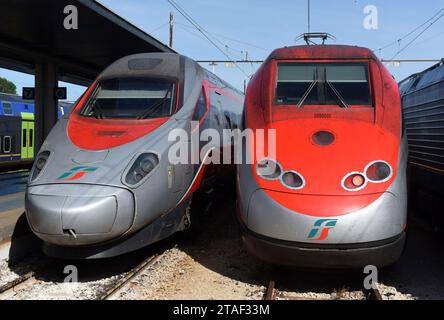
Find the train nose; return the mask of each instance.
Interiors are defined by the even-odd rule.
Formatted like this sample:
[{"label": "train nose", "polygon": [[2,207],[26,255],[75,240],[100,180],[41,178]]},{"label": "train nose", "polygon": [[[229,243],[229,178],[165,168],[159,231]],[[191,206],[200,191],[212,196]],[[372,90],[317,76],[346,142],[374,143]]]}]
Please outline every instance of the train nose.
[{"label": "train nose", "polygon": [[77,246],[98,244],[119,237],[131,228],[135,217],[134,198],[131,192],[121,188],[85,185],[44,185],[30,187],[26,194],[25,204],[28,221],[34,233],[44,241],[55,245],[66,246]]}]

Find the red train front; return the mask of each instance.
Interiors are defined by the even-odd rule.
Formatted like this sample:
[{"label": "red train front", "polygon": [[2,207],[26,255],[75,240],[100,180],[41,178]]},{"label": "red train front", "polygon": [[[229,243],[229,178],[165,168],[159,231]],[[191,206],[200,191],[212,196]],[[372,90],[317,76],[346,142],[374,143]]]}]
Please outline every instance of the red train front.
[{"label": "red train front", "polygon": [[[248,162],[238,166],[237,181],[240,219],[245,231],[243,238],[248,251],[271,263],[306,267],[349,268],[369,265],[384,266],[395,262],[400,256],[404,247],[407,210],[406,177],[407,148],[405,136],[402,131],[400,101],[397,83],[372,52],[368,49],[349,46],[318,45],[289,47],[275,50],[257,72],[248,86],[245,113],[245,126],[253,131],[245,147]],[[265,135],[264,147],[268,150],[275,150],[274,154],[260,155],[257,150],[263,136],[259,128],[276,134]]]}]

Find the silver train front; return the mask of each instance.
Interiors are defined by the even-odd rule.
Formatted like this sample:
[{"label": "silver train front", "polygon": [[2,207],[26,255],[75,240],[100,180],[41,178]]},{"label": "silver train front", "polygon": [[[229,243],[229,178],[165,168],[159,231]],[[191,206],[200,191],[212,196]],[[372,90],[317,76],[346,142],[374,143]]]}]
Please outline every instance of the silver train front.
[{"label": "silver train front", "polygon": [[[70,141],[67,131],[70,114],[65,115],[55,126],[42,146],[39,154],[49,154],[44,168],[37,174],[36,163],[30,176],[25,202],[27,219],[32,230],[44,243],[43,250],[47,255],[65,258],[104,258],[129,252],[163,239],[186,227],[187,221],[186,209],[190,200],[185,198],[201,166],[186,164],[171,165],[168,156],[169,148],[176,141],[169,141],[168,136],[173,129],[182,129],[190,133],[190,123],[197,101],[202,89],[202,81],[207,78],[208,73],[192,60],[175,54],[144,54],[124,58],[116,62],[101,74],[99,78],[130,75],[150,76],[155,75],[178,77],[182,82],[183,105],[173,116],[159,128],[147,135],[118,147],[97,151],[90,151],[79,148]],[[158,165],[141,181],[135,185],[128,185],[125,178],[135,161],[143,154],[155,154],[159,161]],[[129,62],[136,60],[163,60],[159,67],[146,70],[129,69]],[[60,179],[63,175],[78,174],[82,174],[81,179],[70,181]]]}]

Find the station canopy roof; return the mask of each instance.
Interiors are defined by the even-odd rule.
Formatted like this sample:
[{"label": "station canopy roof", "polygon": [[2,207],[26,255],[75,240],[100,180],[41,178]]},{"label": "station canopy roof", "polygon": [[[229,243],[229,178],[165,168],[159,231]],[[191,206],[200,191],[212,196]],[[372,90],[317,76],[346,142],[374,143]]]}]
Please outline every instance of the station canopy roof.
[{"label": "station canopy roof", "polygon": [[[36,63],[54,63],[58,66],[59,80],[85,85],[89,84],[102,70],[114,61],[124,56],[137,53],[152,52],[175,52],[167,46],[127,21],[96,1],[87,0],[2,0],[2,10],[0,10],[0,67],[33,74]],[[66,16],[63,9],[69,5],[74,5],[78,10],[78,30],[66,30],[64,26],[64,20]],[[147,12],[147,19],[151,12]]]}]

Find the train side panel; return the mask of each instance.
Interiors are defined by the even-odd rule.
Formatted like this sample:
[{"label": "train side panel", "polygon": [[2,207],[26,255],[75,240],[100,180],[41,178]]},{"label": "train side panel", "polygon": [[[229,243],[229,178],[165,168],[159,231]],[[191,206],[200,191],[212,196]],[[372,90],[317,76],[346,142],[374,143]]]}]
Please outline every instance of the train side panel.
[{"label": "train side panel", "polygon": [[403,85],[401,85],[404,122],[410,144],[409,149],[410,155],[409,159],[411,165],[427,170],[434,171],[438,174],[440,173],[444,175],[444,64],[412,79]]}]

